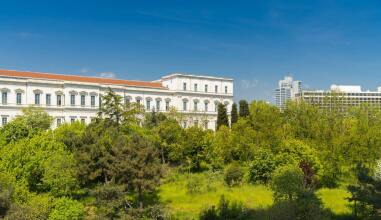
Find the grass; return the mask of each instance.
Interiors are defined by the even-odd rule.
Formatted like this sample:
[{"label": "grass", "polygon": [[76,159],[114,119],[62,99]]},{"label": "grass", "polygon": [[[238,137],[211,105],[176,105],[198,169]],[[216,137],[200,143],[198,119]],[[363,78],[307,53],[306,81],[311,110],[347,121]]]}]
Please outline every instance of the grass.
[{"label": "grass", "polygon": [[[196,219],[201,210],[219,203],[221,195],[224,195],[228,200],[233,201],[242,202],[246,207],[254,209],[265,209],[273,204],[272,190],[263,185],[254,185],[246,183],[231,188],[224,184],[221,174],[214,174],[207,172],[196,174],[179,174],[175,173],[169,176],[164,184],[160,187],[159,194],[160,201],[167,205],[172,216],[176,219]],[[345,198],[349,197],[349,193],[343,189],[329,189],[323,188],[318,191],[317,195],[322,201],[325,207],[331,210],[334,214],[341,215],[345,215],[351,213],[349,203]],[[190,193],[188,189],[193,189],[195,193]]]},{"label": "grass", "polygon": [[323,188],[319,190],[318,189],[317,195],[321,200],[326,208],[331,210],[334,214],[339,215],[343,215],[352,213],[351,212],[350,204],[349,201],[345,199],[349,197],[350,197],[350,193],[344,189],[336,188],[338,189],[331,189]]}]

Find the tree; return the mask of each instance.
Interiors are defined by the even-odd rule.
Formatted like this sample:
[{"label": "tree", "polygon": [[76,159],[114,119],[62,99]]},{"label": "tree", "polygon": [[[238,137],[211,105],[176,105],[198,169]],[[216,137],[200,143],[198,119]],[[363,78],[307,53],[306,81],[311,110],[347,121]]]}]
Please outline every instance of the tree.
[{"label": "tree", "polygon": [[15,142],[23,138],[30,137],[40,132],[45,131],[50,128],[52,121],[52,117],[48,115],[45,111],[40,108],[30,107],[22,109],[22,115],[17,117],[9,123],[4,126],[0,129],[0,145],[3,144],[3,145],[7,144],[11,142]]},{"label": "tree", "polygon": [[54,220],[73,219],[83,219],[84,215],[84,206],[79,202],[66,197],[62,197],[54,201],[54,207],[49,216],[49,220]]},{"label": "tree", "polygon": [[158,124],[158,126],[154,128],[155,133],[157,133],[159,137],[160,145],[160,152],[162,163],[170,162],[175,164],[180,163],[182,156],[181,147],[181,143],[183,139],[184,131],[177,121],[174,119],[168,118],[170,119],[165,120]]},{"label": "tree", "polygon": [[247,101],[245,100],[240,100],[239,103],[239,116],[241,117],[245,117],[249,116],[250,112],[249,111],[249,105]]},{"label": "tree", "polygon": [[249,169],[249,180],[254,183],[260,182],[261,183],[268,183],[271,178],[273,172],[276,168],[276,164],[274,156],[270,151],[266,150],[260,150],[251,163]]},{"label": "tree", "polygon": [[358,164],[356,168],[357,180],[357,184],[348,186],[348,190],[351,192],[352,196],[349,200],[354,202],[354,215],[363,219],[367,219],[370,217],[381,217],[381,180],[371,176],[371,169],[367,168],[360,164]]},{"label": "tree", "polygon": [[235,103],[233,103],[231,113],[231,125],[232,127],[234,123],[235,124],[238,120],[237,104]]},{"label": "tree", "polygon": [[76,168],[76,164],[71,152],[69,152],[63,144],[55,140],[51,131],[48,131],[29,139],[22,139],[11,147],[5,147],[0,150],[0,173],[10,173],[15,177],[17,182],[25,184],[30,192],[42,193],[46,192],[56,196],[70,195],[73,191],[77,189]]},{"label": "tree", "polygon": [[303,174],[300,168],[296,166],[292,165],[288,165],[286,166],[280,167],[274,171],[272,178],[272,182],[271,186],[274,192],[275,199],[279,201],[280,200],[286,199],[289,201],[293,201],[298,198],[298,196],[303,190]]},{"label": "tree", "polygon": [[207,156],[208,154],[208,150],[211,144],[208,138],[207,132],[200,128],[195,126],[185,129],[184,135],[181,147],[182,155],[182,159],[183,163],[189,171],[199,171],[203,168],[205,168],[205,165],[208,160]]},{"label": "tree", "polygon": [[229,126],[229,120],[227,115],[227,111],[225,105],[224,105],[221,103],[219,103],[218,108],[217,125],[217,130],[222,126],[230,127]]},{"label": "tree", "polygon": [[143,196],[154,192],[159,183],[159,181],[163,174],[163,168],[159,158],[158,152],[150,140],[143,136],[134,133],[130,140],[123,138],[118,138],[113,150],[115,156],[114,161],[115,165],[113,167],[117,183],[126,184],[130,190],[133,190],[136,194],[138,207],[143,209],[144,205]]},{"label": "tree", "polygon": [[108,123],[114,123],[117,125],[119,125],[123,115],[123,112],[122,97],[118,95],[110,88],[109,87],[106,93],[102,98],[102,103],[100,107],[100,111],[99,111],[98,115],[105,118]]}]

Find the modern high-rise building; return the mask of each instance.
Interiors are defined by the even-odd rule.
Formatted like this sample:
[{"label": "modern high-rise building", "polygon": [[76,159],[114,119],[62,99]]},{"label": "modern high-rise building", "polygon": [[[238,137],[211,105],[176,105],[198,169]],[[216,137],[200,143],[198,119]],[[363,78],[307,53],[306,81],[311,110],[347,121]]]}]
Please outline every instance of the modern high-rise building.
[{"label": "modern high-rise building", "polygon": [[6,70],[0,70],[0,91],[1,95],[0,112],[1,126],[21,114],[21,109],[28,106],[36,106],[42,108],[55,119],[52,126],[56,127],[63,123],[68,122],[80,121],[88,124],[97,114],[101,101],[101,97],[109,88],[122,97],[126,103],[135,102],[143,106],[147,112],[154,110],[158,112],[168,112],[172,107],[185,116],[179,122],[183,127],[198,126],[208,129],[215,129],[217,118],[217,106],[221,103],[225,105],[230,113],[233,100],[233,80],[228,78],[175,73],[165,76],[158,80],[149,82],[145,81],[135,81],[105,78],[31,72]]},{"label": "modern high-rise building", "polygon": [[279,81],[278,83],[278,87],[275,91],[275,98],[276,106],[282,110],[285,108],[285,104],[290,100],[294,100],[298,94],[302,91],[302,82],[300,81],[294,81],[292,77],[287,75],[284,79]]},{"label": "modern high-rise building", "polygon": [[301,100],[307,103],[323,108],[339,107],[343,110],[347,109],[354,106],[359,106],[366,103],[381,108],[381,87],[377,87],[377,91],[365,91],[361,89],[361,86],[355,85],[332,85],[330,90],[303,90],[296,98],[297,100]]}]

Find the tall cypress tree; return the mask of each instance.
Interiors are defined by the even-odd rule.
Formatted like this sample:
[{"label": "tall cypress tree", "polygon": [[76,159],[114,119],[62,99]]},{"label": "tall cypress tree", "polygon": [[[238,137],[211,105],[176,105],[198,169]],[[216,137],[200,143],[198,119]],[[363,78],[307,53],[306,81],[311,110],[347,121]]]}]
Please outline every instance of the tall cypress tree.
[{"label": "tall cypress tree", "polygon": [[223,125],[227,126],[228,128],[229,126],[229,122],[227,114],[227,111],[225,105],[224,106],[221,102],[218,106],[218,110],[217,123],[217,130]]},{"label": "tall cypress tree", "polygon": [[235,103],[233,103],[231,113],[231,126],[238,121],[238,115],[237,104]]},{"label": "tall cypress tree", "polygon": [[247,101],[245,100],[240,100],[239,103],[239,116],[241,117],[245,117],[249,116],[249,106]]}]

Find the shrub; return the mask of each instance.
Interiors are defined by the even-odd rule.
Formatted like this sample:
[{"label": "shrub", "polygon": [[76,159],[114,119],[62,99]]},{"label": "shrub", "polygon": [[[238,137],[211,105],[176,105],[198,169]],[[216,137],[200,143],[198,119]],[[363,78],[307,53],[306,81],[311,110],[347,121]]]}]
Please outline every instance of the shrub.
[{"label": "shrub", "polygon": [[298,194],[302,192],[303,188],[303,173],[300,168],[293,165],[289,165],[287,166],[279,167],[276,171],[275,169],[272,179],[272,184],[271,186],[274,192],[275,198],[277,200],[283,199],[287,199],[291,201],[297,198]]},{"label": "shrub", "polygon": [[243,176],[244,175],[242,170],[239,164],[237,163],[233,163],[226,167],[224,174],[224,181],[230,186],[238,185],[242,182]]},{"label": "shrub", "polygon": [[274,155],[270,152],[262,149],[254,159],[250,166],[249,171],[249,180],[254,183],[268,183],[268,182],[271,178],[271,176],[276,167],[276,163],[274,157]]},{"label": "shrub", "polygon": [[240,220],[248,219],[252,219],[252,215],[251,217],[250,214],[249,210],[244,207],[241,203],[234,202],[230,202],[226,200],[224,196],[221,196],[220,201],[217,208],[214,206],[204,210],[200,213],[199,219],[202,220],[217,220],[238,219],[242,219]]},{"label": "shrub", "polygon": [[49,220],[75,220],[82,219],[84,215],[84,206],[79,202],[75,200],[73,200],[69,198],[63,197],[64,198],[57,199],[54,204],[54,208],[50,214],[49,216]]},{"label": "shrub", "polygon": [[191,177],[190,177],[186,183],[187,192],[190,194],[192,194],[201,193],[203,186],[203,182],[200,176],[194,175]]}]

